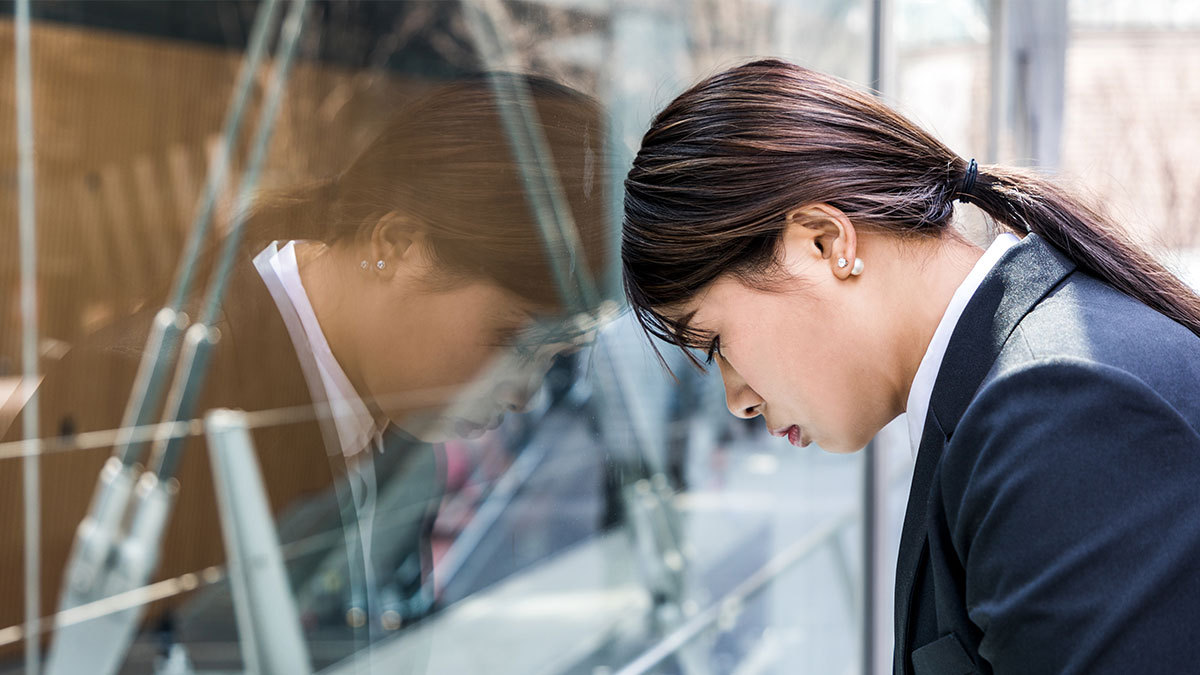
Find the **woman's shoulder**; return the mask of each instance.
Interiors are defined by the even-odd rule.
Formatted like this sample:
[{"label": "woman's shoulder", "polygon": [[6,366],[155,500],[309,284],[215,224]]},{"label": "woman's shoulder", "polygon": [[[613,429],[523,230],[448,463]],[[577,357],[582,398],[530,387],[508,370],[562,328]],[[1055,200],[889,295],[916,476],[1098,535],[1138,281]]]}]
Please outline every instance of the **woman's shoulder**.
[{"label": "woman's shoulder", "polygon": [[[941,532],[947,533],[964,574],[969,618],[983,630],[992,663],[1035,653],[1021,637],[1048,632],[1028,627],[1045,624],[1045,606],[1066,608],[1053,618],[1059,632],[1088,626],[1098,602],[1111,606],[1103,626],[1119,635],[1138,635],[1134,642],[1159,639],[1164,629],[1195,609],[1200,590],[1190,573],[1200,552],[1200,534],[1194,526],[1200,510],[1194,487],[1200,474],[1200,391],[1195,383],[1177,390],[1142,379],[1143,373],[1043,335],[1022,336],[1018,330],[949,438],[937,468],[935,492],[929,503]],[[1133,588],[1114,604],[1102,591],[1108,588]],[[1140,564],[1146,560],[1167,561],[1152,569]]]},{"label": "woman's shoulder", "polygon": [[1091,358],[1063,354],[1033,357],[998,364],[977,392],[948,440],[940,465],[941,483],[946,493],[961,496],[983,475],[1004,483],[1019,475],[1036,476],[1041,489],[1049,489],[1066,474],[1101,465],[1120,471],[1148,462],[1177,470],[1193,483],[1200,474],[1200,387],[1194,382],[1186,387],[1156,387],[1129,370]]},{"label": "woman's shoulder", "polygon": [[1069,276],[1022,318],[1005,344],[986,382],[1025,373],[1022,377],[1065,377],[1081,370],[1101,379],[1132,379],[1177,407],[1193,409],[1196,423],[1200,427],[1200,338],[1184,326],[1093,276],[1077,271]]},{"label": "woman's shoulder", "polygon": [[[989,448],[996,453],[1050,457],[1045,448],[1052,445],[1067,452],[1101,443],[1132,449],[1150,443],[1165,443],[1175,449],[1187,447],[1200,451],[1200,338],[1178,323],[1091,276],[1077,272],[1067,277],[1018,322],[955,427],[946,459],[971,464],[980,459],[979,448]],[[954,453],[956,447],[968,452]]]}]

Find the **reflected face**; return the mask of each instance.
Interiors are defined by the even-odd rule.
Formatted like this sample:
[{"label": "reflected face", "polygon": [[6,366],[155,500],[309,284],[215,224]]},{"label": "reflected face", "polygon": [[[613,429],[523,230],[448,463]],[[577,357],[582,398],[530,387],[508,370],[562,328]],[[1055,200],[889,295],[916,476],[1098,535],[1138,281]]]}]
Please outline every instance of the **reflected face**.
[{"label": "reflected face", "polygon": [[524,346],[523,338],[533,323],[533,309],[514,294],[490,282],[476,281],[447,288],[401,293],[392,307],[365,318],[371,327],[359,338],[363,354],[362,382],[369,397],[374,398],[383,414],[411,434],[426,441],[439,441],[451,436],[476,436],[498,425],[508,411],[523,410],[538,389],[555,356],[575,347],[564,343]]},{"label": "reflected face", "polygon": [[867,322],[847,308],[855,306],[845,294],[846,286],[829,274],[827,265],[816,262],[791,266],[792,279],[784,281],[784,288],[755,289],[730,276],[720,277],[683,310],[694,313],[690,326],[714,335],[718,347],[712,351],[712,361],[718,365],[725,385],[727,405],[735,416],[750,418],[761,415],[771,434],[788,438],[793,445],[804,446],[811,442],[830,452],[852,452],[864,447],[892,413],[872,414],[883,409],[886,402],[879,400],[879,374],[872,369],[873,341]]}]

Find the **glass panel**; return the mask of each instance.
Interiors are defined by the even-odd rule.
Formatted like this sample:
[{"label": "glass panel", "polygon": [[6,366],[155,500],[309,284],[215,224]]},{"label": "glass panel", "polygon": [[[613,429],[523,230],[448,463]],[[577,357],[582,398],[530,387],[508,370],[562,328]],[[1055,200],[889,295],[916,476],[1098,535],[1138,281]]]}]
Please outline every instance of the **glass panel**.
[{"label": "glass panel", "polygon": [[[720,378],[692,370],[681,354],[663,348],[670,375],[620,304],[618,256],[621,180],[652,114],[696,78],[757,55],[777,55],[860,82],[867,80],[871,4],[864,1],[710,0],[634,3],[595,0],[473,2],[35,2],[32,27],[36,150],[41,441],[21,443],[20,321],[0,331],[1,400],[0,509],[6,540],[0,551],[0,673],[23,670],[22,461],[36,456],[41,474],[39,594],[44,672],[223,672],[276,667],[298,657],[315,671],[428,673],[853,672],[859,667],[862,622],[861,458],[795,450],[726,412]],[[15,235],[4,231],[2,316],[19,317]],[[16,158],[13,89],[5,88],[0,143]],[[215,419],[242,419],[250,443],[214,441]],[[0,207],[14,222],[19,196],[9,180]],[[13,16],[0,19],[0,43],[13,44]],[[246,411],[243,418],[205,418],[226,407]],[[129,399],[151,381],[143,413]],[[272,597],[262,591],[280,578],[289,592]]]}]

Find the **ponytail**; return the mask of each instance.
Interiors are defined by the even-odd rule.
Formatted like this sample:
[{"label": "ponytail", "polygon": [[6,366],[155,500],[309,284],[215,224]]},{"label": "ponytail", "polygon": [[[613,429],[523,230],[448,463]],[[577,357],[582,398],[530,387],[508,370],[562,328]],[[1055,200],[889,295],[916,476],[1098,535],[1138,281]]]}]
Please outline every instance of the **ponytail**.
[{"label": "ponytail", "polygon": [[622,255],[625,286],[633,311],[648,333],[687,347],[692,341],[687,328],[662,310],[683,305],[719,276],[733,272],[747,279],[772,266],[788,211],[802,204],[827,203],[839,209],[858,227],[899,236],[940,237],[951,227],[955,198],[975,204],[1002,225],[1020,234],[1034,232],[1067,255],[1076,265],[1200,335],[1200,298],[1161,264],[1129,242],[1109,220],[1032,170],[968,164],[945,144],[870,94],[833,77],[777,59],[755,61],[714,75],[681,94],[656,116],[642,142],[626,181]]},{"label": "ponytail", "polygon": [[1018,234],[1034,232],[1061,251],[1079,267],[1186,327],[1200,337],[1200,296],[1151,256],[1130,242],[1110,220],[1048,180],[1027,169],[992,165],[980,170],[972,189],[960,195],[962,200],[976,205],[997,221]]}]

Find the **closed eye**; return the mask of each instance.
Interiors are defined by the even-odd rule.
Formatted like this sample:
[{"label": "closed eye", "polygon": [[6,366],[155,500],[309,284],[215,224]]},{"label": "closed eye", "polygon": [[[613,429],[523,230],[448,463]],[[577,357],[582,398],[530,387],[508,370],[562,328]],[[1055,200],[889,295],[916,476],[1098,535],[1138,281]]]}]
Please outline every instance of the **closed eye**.
[{"label": "closed eye", "polygon": [[712,365],[716,356],[720,354],[720,345],[719,336],[714,336],[709,345],[706,356],[706,365]]}]

